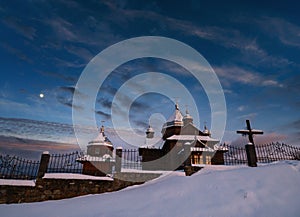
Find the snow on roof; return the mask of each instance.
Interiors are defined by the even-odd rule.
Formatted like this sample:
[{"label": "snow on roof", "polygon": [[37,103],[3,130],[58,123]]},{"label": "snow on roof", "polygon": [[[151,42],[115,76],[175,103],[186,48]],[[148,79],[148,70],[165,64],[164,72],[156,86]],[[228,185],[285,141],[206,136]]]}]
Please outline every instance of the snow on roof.
[{"label": "snow on roof", "polygon": [[172,114],[164,125],[163,128],[169,127],[172,126],[183,126],[183,121],[182,123],[183,116],[179,109],[177,103],[175,106],[175,110],[173,114],[173,116]]},{"label": "snow on roof", "polygon": [[220,150],[224,151],[228,151],[229,150],[228,147],[224,146],[216,145],[214,146],[214,150],[219,150],[222,151]]},{"label": "snow on roof", "polygon": [[108,154],[103,155],[102,157],[87,155],[82,156],[76,159],[76,161],[83,161],[98,162],[105,162],[109,161],[112,162],[116,161]]},{"label": "snow on roof", "polygon": [[181,141],[179,140],[190,141],[194,141],[195,139],[196,138],[199,142],[204,141],[217,142],[215,143],[219,142],[219,141],[208,136],[201,136],[197,135],[199,136],[191,135],[173,135],[169,137],[168,136],[167,140],[177,140]]},{"label": "snow on roof", "polygon": [[89,180],[102,180],[113,181],[113,178],[109,177],[102,177],[87,175],[82,174],[68,173],[46,173],[43,178],[48,179],[72,179]]},{"label": "snow on roof", "polygon": [[141,146],[138,148],[142,148],[153,149],[160,149],[160,148],[153,145],[146,145],[148,144]]},{"label": "snow on roof", "polygon": [[18,186],[35,186],[35,180],[22,180],[6,179],[0,179],[0,185]]},{"label": "snow on roof", "polygon": [[215,150],[211,148],[206,146],[206,148],[196,147],[191,147],[190,150],[193,151],[209,152],[214,152]]},{"label": "snow on roof", "polygon": [[92,145],[99,145],[112,147],[113,145],[106,142],[92,141],[91,141],[87,144]]},{"label": "snow on roof", "polygon": [[88,143],[90,145],[100,145],[112,147],[114,145],[112,145],[104,134],[104,131],[101,131],[96,138]]}]

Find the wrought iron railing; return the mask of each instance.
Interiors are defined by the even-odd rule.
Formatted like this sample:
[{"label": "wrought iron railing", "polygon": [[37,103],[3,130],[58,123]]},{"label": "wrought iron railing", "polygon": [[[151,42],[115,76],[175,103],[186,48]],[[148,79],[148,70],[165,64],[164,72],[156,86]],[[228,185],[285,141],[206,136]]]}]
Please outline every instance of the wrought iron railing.
[{"label": "wrought iron railing", "polygon": [[54,154],[50,155],[50,157],[48,165],[47,173],[82,173],[83,166],[82,163],[78,162],[77,159],[84,155],[82,154],[84,153],[80,152],[76,151],[76,152],[61,154]]},{"label": "wrought iron railing", "polygon": [[[0,155],[0,178],[11,179],[36,179],[40,165],[40,161],[29,160],[15,156],[5,155]],[[272,144],[260,145],[256,145],[255,148],[258,163],[267,163],[282,160],[300,160],[300,147],[297,147],[279,143],[270,143]],[[50,155],[47,171],[47,173],[82,173],[83,169],[83,165],[77,160],[82,158],[83,152],[75,152],[64,154],[54,154]],[[232,165],[247,164],[247,157],[245,148],[225,144],[221,146],[225,152],[223,156],[225,165]],[[123,169],[142,169],[142,158],[139,154],[138,149],[123,149],[122,154],[122,161],[121,165]],[[202,163],[201,158],[200,159],[200,163]]]},{"label": "wrought iron railing", "polygon": [[[276,161],[285,160],[300,160],[300,147],[291,146],[283,143],[272,143],[268,144],[260,145],[255,145],[256,154],[258,163],[268,163]],[[228,148],[228,152],[224,153],[224,165],[228,165],[247,164],[247,158],[246,151],[244,147],[240,147],[228,145],[225,145],[225,144],[221,146]]]},{"label": "wrought iron railing", "polygon": [[244,147],[233,146],[224,144],[225,145],[221,145],[228,150],[228,151],[224,153],[224,164],[227,165],[234,165],[247,164],[247,158],[246,151]]},{"label": "wrought iron railing", "polygon": [[261,145],[256,145],[255,148],[256,149],[257,161],[261,163],[267,163],[275,161],[284,160],[300,160],[300,147],[291,146],[283,143],[273,143],[269,144]]},{"label": "wrought iron railing", "polygon": [[123,149],[122,154],[122,168],[127,169],[136,169],[140,170],[142,169],[141,156],[139,156],[139,154],[138,149]]},{"label": "wrought iron railing", "polygon": [[30,180],[31,179],[35,179],[37,176],[38,170],[40,163],[39,161],[29,160],[15,156],[5,155],[0,155],[0,178],[5,179],[26,179]]}]

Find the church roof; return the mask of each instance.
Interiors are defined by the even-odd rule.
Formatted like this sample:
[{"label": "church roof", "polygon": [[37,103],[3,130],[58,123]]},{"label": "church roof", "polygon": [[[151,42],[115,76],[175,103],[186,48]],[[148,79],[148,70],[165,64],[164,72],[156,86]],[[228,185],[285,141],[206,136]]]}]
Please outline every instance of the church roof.
[{"label": "church roof", "polygon": [[113,146],[106,136],[105,136],[104,132],[104,128],[102,125],[100,132],[97,137],[88,143],[90,145],[99,145],[112,147]]},{"label": "church roof", "polygon": [[179,109],[177,102],[175,105],[175,110],[174,112],[167,121],[164,125],[163,128],[165,128],[173,126],[183,126],[183,121],[182,123],[183,116]]},{"label": "church roof", "polygon": [[186,109],[186,113],[183,118],[184,119],[188,119],[193,120],[193,118],[189,113],[188,109]]},{"label": "church roof", "polygon": [[184,141],[182,140],[187,141],[194,141],[196,138],[199,142],[204,141],[214,142],[218,143],[220,141],[215,139],[214,139],[208,136],[201,136],[197,135],[199,136],[191,135],[173,135],[169,137],[168,136],[167,140],[173,140]]},{"label": "church roof", "polygon": [[153,133],[154,131],[154,130],[149,124],[149,126],[146,131],[146,133]]}]

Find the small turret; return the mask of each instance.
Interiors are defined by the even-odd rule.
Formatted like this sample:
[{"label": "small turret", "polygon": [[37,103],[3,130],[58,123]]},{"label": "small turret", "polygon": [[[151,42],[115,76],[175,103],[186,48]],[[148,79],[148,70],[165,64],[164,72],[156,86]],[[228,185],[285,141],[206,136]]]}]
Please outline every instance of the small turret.
[{"label": "small turret", "polygon": [[149,125],[149,126],[146,131],[146,138],[150,139],[154,137],[154,132],[153,128]]},{"label": "small turret", "polygon": [[204,129],[203,133],[207,135],[207,136],[211,136],[211,134],[206,125],[206,124],[205,122]]},{"label": "small turret", "polygon": [[186,113],[184,117],[183,118],[183,122],[184,126],[190,123],[193,123],[193,118],[189,113],[188,109],[186,109]]}]

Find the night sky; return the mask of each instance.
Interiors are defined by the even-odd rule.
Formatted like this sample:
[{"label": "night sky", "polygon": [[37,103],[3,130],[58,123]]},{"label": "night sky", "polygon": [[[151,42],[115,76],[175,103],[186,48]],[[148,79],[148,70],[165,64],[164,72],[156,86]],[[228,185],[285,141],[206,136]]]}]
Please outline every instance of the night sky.
[{"label": "night sky", "polygon": [[[235,131],[245,127],[245,120],[250,119],[254,128],[265,130],[265,136],[256,136],[261,142],[284,141],[290,144],[299,145],[300,133],[300,14],[300,4],[296,1],[236,1],[155,1],[50,1],[33,0],[29,1],[0,1],[0,52],[1,62],[0,117],[25,119],[66,124],[72,124],[72,109],[80,109],[79,105],[72,105],[73,95],[76,91],[76,83],[87,64],[101,51],[123,40],[141,36],[159,36],[171,38],[184,43],[198,51],[209,63],[218,76],[225,95],[227,111],[227,122],[223,141],[229,142],[237,140],[241,137]],[[194,77],[184,68],[166,60],[148,57],[137,59],[126,63],[111,72],[99,90],[94,108],[89,111],[95,115],[98,127],[104,120],[107,127],[114,127],[111,121],[111,109],[113,98],[122,84],[137,75],[147,72],[159,72],[175,78],[185,86],[196,100],[200,119],[198,125],[202,130],[205,121],[210,128],[211,122],[211,112],[209,102],[204,90]],[[139,97],[134,101],[129,112],[131,126],[137,131],[144,131],[148,125],[150,116],[157,112],[156,117],[168,118],[174,110],[174,101],[177,100],[183,113],[189,103],[180,97],[180,93],[174,92],[173,96],[167,97],[157,93],[149,93]],[[125,92],[122,99],[124,102],[129,101],[128,96]],[[122,100],[118,107],[122,108]],[[191,115],[195,116],[191,110]]]}]

